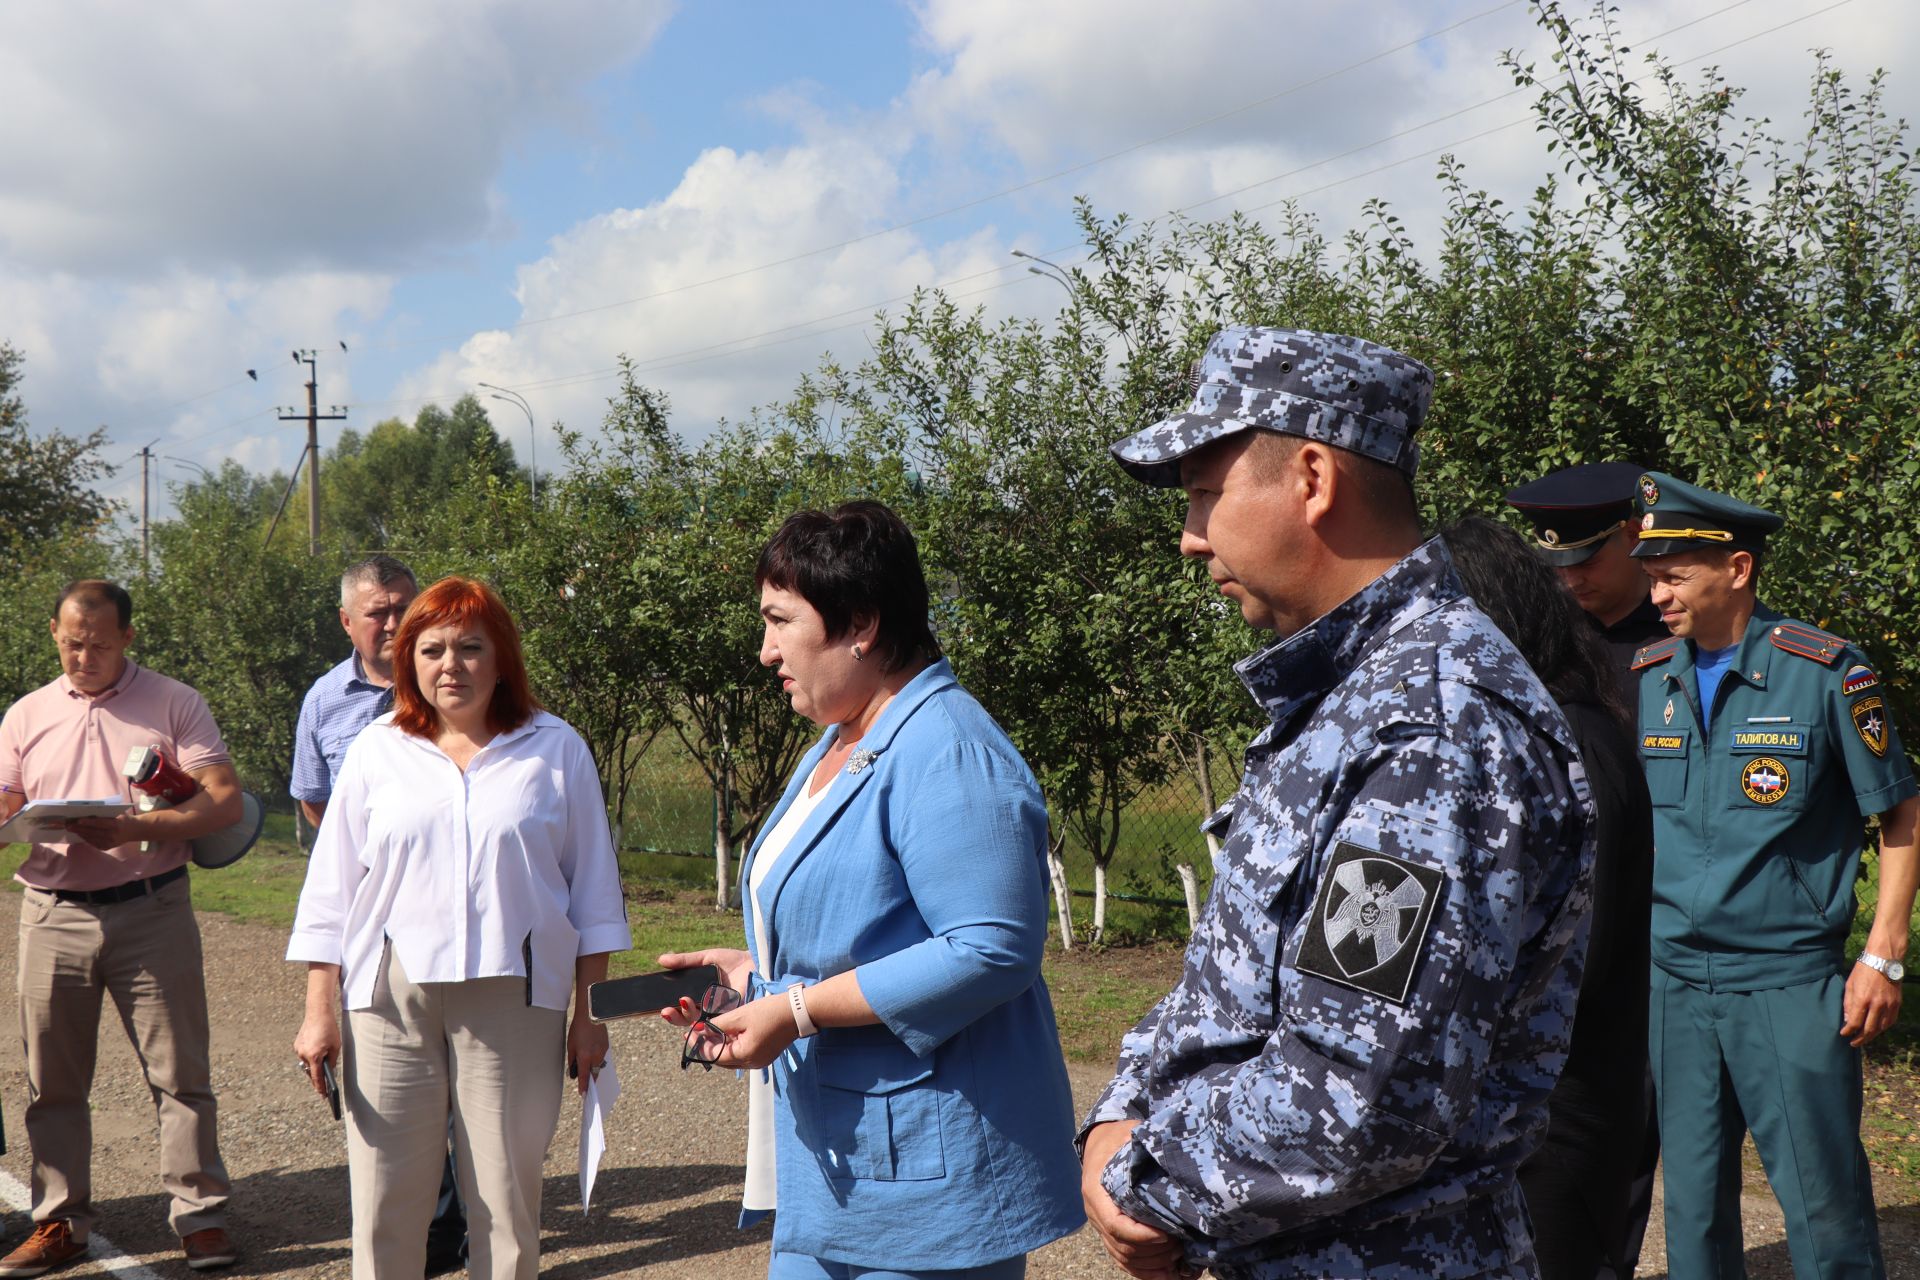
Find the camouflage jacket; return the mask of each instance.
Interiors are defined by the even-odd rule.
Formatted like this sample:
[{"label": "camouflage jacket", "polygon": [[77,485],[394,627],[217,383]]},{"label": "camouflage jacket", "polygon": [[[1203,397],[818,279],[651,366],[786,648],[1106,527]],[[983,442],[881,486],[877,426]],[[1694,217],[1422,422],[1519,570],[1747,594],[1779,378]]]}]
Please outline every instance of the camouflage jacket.
[{"label": "camouflage jacket", "polygon": [[1117,1073],[1086,1121],[1141,1121],[1104,1172],[1104,1185],[1125,1213],[1183,1239],[1189,1262],[1228,1278],[1533,1276],[1536,1268],[1514,1172],[1544,1131],[1547,1097],[1567,1056],[1586,939],[1594,824],[1591,796],[1569,727],[1526,663],[1464,593],[1443,544],[1432,540],[1312,626],[1240,664],[1238,673],[1273,722],[1249,747],[1241,789],[1209,822],[1224,838],[1210,895],[1177,985],[1124,1040]]}]

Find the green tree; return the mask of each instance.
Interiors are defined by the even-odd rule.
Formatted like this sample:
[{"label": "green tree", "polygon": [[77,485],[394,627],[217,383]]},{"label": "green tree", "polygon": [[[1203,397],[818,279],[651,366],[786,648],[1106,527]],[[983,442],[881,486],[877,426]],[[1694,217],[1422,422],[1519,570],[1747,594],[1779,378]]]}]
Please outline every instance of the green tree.
[{"label": "green tree", "polygon": [[25,358],[11,345],[0,343],[0,560],[16,562],[73,530],[99,529],[112,513],[112,505],[90,487],[114,471],[97,455],[107,436],[103,427],[81,438],[54,431],[37,436],[30,431],[24,402],[19,390]]},{"label": "green tree", "polygon": [[717,906],[732,906],[737,850],[750,841],[817,731],[795,714],[769,673],[758,662],[762,627],[753,575],[760,548],[790,511],[808,504],[806,454],[791,436],[764,437],[750,427],[723,427],[697,450],[688,450],[665,431],[663,400],[635,385],[628,372],[608,423],[643,423],[653,451],[650,468],[633,492],[636,514],[650,532],[629,570],[641,588],[630,616],[636,635],[652,638],[669,727],[713,788]]},{"label": "green tree", "polygon": [[1070,838],[1092,861],[1095,897],[1092,938],[1105,935],[1107,871],[1121,843],[1128,805],[1167,775],[1170,763],[1152,670],[1167,660],[1170,634],[1161,627],[1168,595],[1191,595],[1193,580],[1173,567],[1180,508],[1170,497],[1124,480],[1106,452],[1111,441],[1158,413],[1178,394],[1181,337],[1167,321],[1171,294],[1158,271],[1152,234],[1124,237],[1089,221],[1103,270],[1078,281],[1073,302],[1051,332],[1028,320],[989,326],[978,312],[963,316],[944,297],[922,297],[874,336],[875,356],[851,372],[828,370],[832,398],[847,405],[873,446],[909,460],[929,476],[925,498],[913,509],[936,590],[939,635],[963,681],[1005,727],[1036,773],[1054,816],[1050,850],[1064,945],[1074,938],[1064,876],[1064,849]]},{"label": "green tree", "polygon": [[304,545],[265,544],[263,515],[274,495],[272,482],[229,463],[210,480],[181,488],[178,517],[153,525],[152,544],[158,570],[147,585],[134,584],[138,660],[197,689],[207,700],[246,787],[267,799],[284,799],[290,776],[298,710],[310,684],[345,652],[337,618],[339,561],[307,555]]},{"label": "green tree", "polygon": [[[522,478],[510,446],[496,433],[484,408],[472,394],[462,396],[448,411],[431,404],[420,410],[411,426],[397,418],[379,422],[364,435],[345,429],[321,467],[323,535],[328,545],[359,553],[402,545],[414,523],[430,518],[431,510],[464,483],[475,469],[504,481]],[[297,491],[289,518],[295,529],[305,527],[305,490]]]},{"label": "green tree", "polygon": [[108,576],[114,567],[111,549],[89,532],[71,529],[46,539],[23,551],[11,564],[10,571],[0,575],[0,709],[60,675],[60,665],[48,626],[54,603],[65,583],[81,578]]},{"label": "green tree", "polygon": [[660,686],[659,651],[668,638],[639,634],[632,620],[652,586],[635,572],[653,532],[633,497],[652,465],[652,431],[664,429],[664,406],[636,387],[631,398],[610,415],[604,440],[563,431],[560,441],[565,466],[542,491],[536,508],[524,486],[497,471],[485,450],[471,457],[468,472],[413,530],[419,542],[433,549],[422,557],[421,572],[479,574],[493,582],[516,613],[534,691],[546,707],[582,734],[596,762],[617,841],[637,768],[666,724],[668,707]]},{"label": "green tree", "polygon": [[1771,540],[1762,591],[1776,606],[1854,639],[1890,674],[1888,698],[1909,742],[1920,728],[1920,602],[1908,588],[1920,542],[1920,367],[1920,222],[1915,209],[1915,164],[1903,124],[1886,119],[1882,74],[1856,92],[1823,56],[1815,60],[1804,132],[1791,143],[1773,135],[1769,123],[1737,116],[1740,92],[1713,71],[1692,87],[1656,58],[1632,76],[1608,9],[1577,24],[1550,2],[1541,9],[1563,80],[1539,78],[1531,67],[1512,65],[1517,81],[1538,90],[1539,121],[1588,195],[1585,208],[1614,246],[1599,283],[1624,337],[1612,359],[1614,386],[1661,431],[1671,471],[1783,513],[1787,526]]}]

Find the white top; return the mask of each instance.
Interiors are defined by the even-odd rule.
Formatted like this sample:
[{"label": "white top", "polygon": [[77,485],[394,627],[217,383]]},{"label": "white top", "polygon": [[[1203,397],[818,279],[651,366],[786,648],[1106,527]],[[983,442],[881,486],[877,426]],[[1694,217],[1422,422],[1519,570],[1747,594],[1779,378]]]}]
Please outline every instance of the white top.
[{"label": "white top", "polygon": [[[749,1073],[748,1141],[742,1205],[748,1212],[777,1209],[776,1163],[773,1088],[765,1070]],[[766,957],[769,942],[758,892],[772,869],[783,857],[796,834],[829,793],[840,774],[835,773],[817,794],[808,795],[808,783],[803,782],[799,793],[754,856],[748,887],[754,925],[756,954]]]},{"label": "white top", "polygon": [[529,1000],[534,1006],[567,1009],[577,956],[622,950],[631,946],[617,866],[597,772],[585,743],[571,727],[548,713],[536,712],[526,724],[495,737],[473,757],[464,773],[434,743],[395,728],[391,712],[370,724],[349,747],[315,843],[286,959],[341,964],[346,1008],[370,1006],[385,940],[390,940],[409,979],[415,983],[529,975]]},{"label": "white top", "polygon": [[764,958],[767,954],[768,937],[759,894],[762,886],[804,824],[831,790],[837,772],[817,794],[809,795],[807,786],[804,782],[799,793],[767,837],[755,856],[748,886],[754,924],[756,953]]}]

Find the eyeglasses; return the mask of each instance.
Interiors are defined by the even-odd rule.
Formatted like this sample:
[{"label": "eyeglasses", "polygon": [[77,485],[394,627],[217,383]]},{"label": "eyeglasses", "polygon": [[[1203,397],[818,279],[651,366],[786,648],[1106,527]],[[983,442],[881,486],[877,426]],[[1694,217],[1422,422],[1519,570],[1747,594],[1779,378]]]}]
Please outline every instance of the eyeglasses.
[{"label": "eyeglasses", "polygon": [[707,987],[701,998],[699,1009],[700,1017],[688,1029],[684,1038],[680,1063],[682,1070],[696,1063],[709,1072],[716,1064],[715,1060],[727,1042],[726,1037],[706,1024],[709,1019],[740,1007],[745,1001],[740,993],[723,984]]}]

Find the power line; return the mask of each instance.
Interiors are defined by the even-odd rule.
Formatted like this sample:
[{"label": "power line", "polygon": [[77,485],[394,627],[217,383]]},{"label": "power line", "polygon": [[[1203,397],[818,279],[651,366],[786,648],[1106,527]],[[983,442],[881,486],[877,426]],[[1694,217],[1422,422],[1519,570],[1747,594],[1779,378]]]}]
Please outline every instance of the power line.
[{"label": "power line", "polygon": [[[871,313],[912,298],[908,293],[764,331],[632,362],[636,372],[659,373],[689,367],[731,355],[860,327]],[[1412,46],[1511,6],[1503,4],[1280,92],[1051,175],[1045,175],[946,212],[952,212],[1075,172],[1259,106]],[[1528,86],[1520,86],[1343,151],[1175,209],[1184,214],[1324,166],[1526,92]],[[848,241],[645,296],[505,326],[511,330],[599,312],[696,288],[811,257],[944,215],[932,214]],[[1526,116],[1271,201],[1237,210],[1252,214],[1448,151],[1530,122],[1534,117]],[[1671,64],[1682,67],[1834,11],[1853,0],[1838,1]],[[619,365],[512,384],[518,390],[554,389],[586,384],[617,376]],[[1637,43],[1656,41],[1750,4],[1752,0],[1734,1],[1640,39]],[[1011,263],[927,286],[938,291],[1012,270]],[[423,405],[442,398],[431,396],[356,403],[357,408]],[[1018,277],[956,296],[977,297],[1018,282]],[[824,322],[852,315],[863,317],[853,323],[815,328]],[[251,415],[205,435],[228,429],[257,415]],[[1048,255],[1071,252],[1077,245],[1048,251]],[[1657,72],[1628,81],[1639,84]]]},{"label": "power line", "polygon": [[[822,336],[859,325],[840,325],[818,330],[811,326],[856,313],[866,315],[913,296],[906,294],[755,334],[632,363],[636,372],[659,373],[706,362],[706,353],[753,342],[742,350],[756,350],[796,339],[782,337],[779,342],[758,343],[753,340],[802,328],[810,330],[795,337]],[[1527,92],[1529,86],[1518,86],[1512,90],[1469,104],[1371,141],[1172,210],[1183,214],[1321,167]],[[1435,156],[1529,122],[1529,115],[1459,138],[1431,149],[1400,158],[1267,203],[1238,210],[1247,213],[1258,213],[1291,199],[1302,198],[1422,159]],[[1673,64],[1683,66],[1822,15],[1853,0],[1837,0],[1833,4],[1761,30]],[[520,390],[555,389],[600,381],[618,375],[620,367],[616,366],[514,384]],[[1638,43],[1657,41],[1750,4],[1754,0],[1733,1],[1641,39]],[[943,291],[953,285],[1012,270],[1012,264],[929,286]],[[1071,251],[1076,245],[1048,252],[1048,256]],[[377,403],[427,403],[425,399]],[[992,290],[979,290],[961,296],[976,296]],[[1657,72],[1630,82],[1639,83]],[[681,356],[702,357],[680,360]],[[1005,287],[1011,280],[993,288]]]},{"label": "power line", "polygon": [[[1099,156],[933,212],[831,243],[707,278],[665,288],[650,293],[547,316],[526,319],[496,328],[508,331],[544,325],[650,301],[733,280],[833,252],[951,216],[1072,175],[1272,103],[1404,51],[1515,6],[1520,0],[1506,0],[1403,42],[1275,92]],[[465,338],[468,334],[450,333],[387,344],[388,350]]]},{"label": "power line", "polygon": [[[1366,177],[1418,160],[1443,154],[1457,147],[1533,122],[1534,117],[1530,115],[1517,118],[1432,149],[1406,156],[1273,201],[1237,210],[1243,213],[1256,213]],[[1824,7],[1774,25],[1706,51],[1671,63],[1675,67],[1689,65],[1803,22],[1816,18],[1853,2],[1853,0],[1836,0]],[[1630,79],[1625,83],[1637,85],[1658,77],[1656,71]],[[1203,201],[1177,211],[1185,212],[1209,201]],[[1266,183],[1254,183],[1244,190]]]}]

